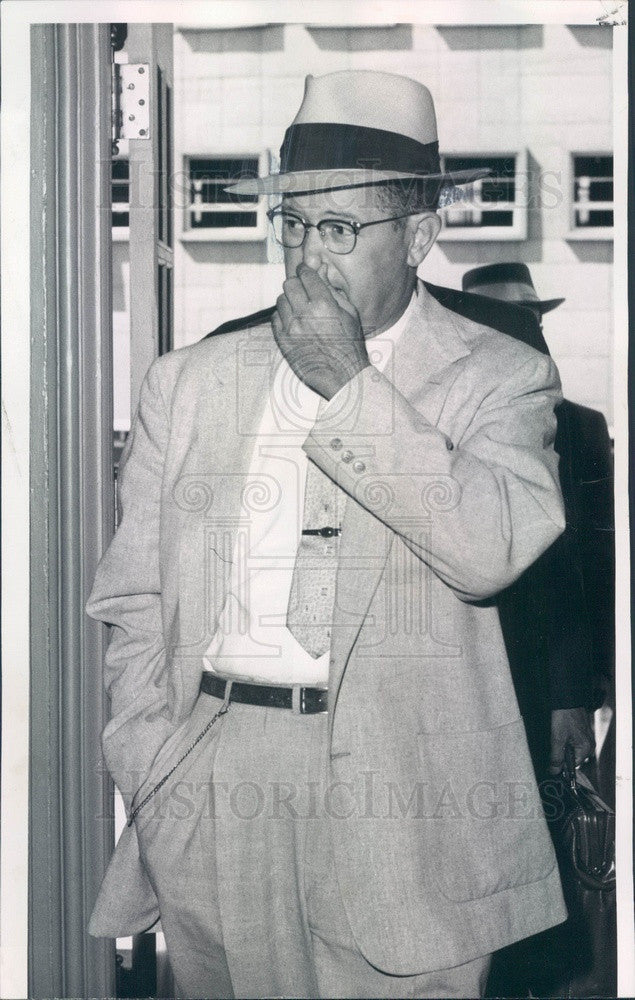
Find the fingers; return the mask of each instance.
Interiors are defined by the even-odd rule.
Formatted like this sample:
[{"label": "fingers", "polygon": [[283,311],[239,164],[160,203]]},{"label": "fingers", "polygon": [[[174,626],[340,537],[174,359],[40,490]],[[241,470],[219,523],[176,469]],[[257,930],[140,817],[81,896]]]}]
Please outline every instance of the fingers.
[{"label": "fingers", "polygon": [[587,740],[574,746],[575,760],[575,766],[579,767],[589,762],[594,757],[595,751],[594,740]]},{"label": "fingers", "polygon": [[344,292],[336,289],[329,289],[332,296],[337,304],[342,310],[355,318],[355,320],[359,322],[359,315],[357,310],[347,297]]},{"label": "fingers", "polygon": [[549,767],[549,774],[554,777],[560,774],[564,769],[564,754],[554,754],[552,750]]},{"label": "fingers", "polygon": [[288,328],[292,321],[294,315],[293,310],[286,295],[282,294],[278,298],[276,303],[277,313],[281,321],[284,328]]},{"label": "fingers", "polygon": [[[297,277],[288,277],[283,284],[284,293],[277,301],[277,306],[280,317],[284,325],[288,327],[292,319],[313,314],[325,318],[336,318],[342,307],[327,284],[314,269],[301,262],[297,269]],[[344,311],[350,312],[353,308],[349,305]]]},{"label": "fingers", "polygon": [[587,713],[585,720],[585,725],[580,727],[571,741],[575,756],[575,766],[578,767],[592,759],[595,755],[595,738],[590,719]]},{"label": "fingers", "polygon": [[558,775],[564,770],[566,750],[569,746],[573,753],[575,767],[578,768],[586,764],[593,759],[595,752],[595,748],[593,739],[578,737],[574,740],[569,740],[566,745],[552,746],[549,771],[551,775]]},{"label": "fingers", "polygon": [[336,301],[328,285],[315,270],[302,261],[297,268],[298,279],[301,283],[308,299],[317,302],[325,302],[330,304],[337,305]]},{"label": "fingers", "polygon": [[570,747],[575,759],[575,765],[579,766],[594,754],[594,736],[589,714],[583,706],[574,708],[553,710],[551,714],[551,745],[550,774],[558,774],[564,767],[567,747]]},{"label": "fingers", "polygon": [[309,304],[309,298],[302,282],[299,277],[289,277],[283,283],[284,293],[292,309],[297,315],[301,315],[307,312]]},{"label": "fingers", "polygon": [[271,317],[271,323],[275,338],[277,343],[283,330],[283,325],[277,310],[274,311]]}]

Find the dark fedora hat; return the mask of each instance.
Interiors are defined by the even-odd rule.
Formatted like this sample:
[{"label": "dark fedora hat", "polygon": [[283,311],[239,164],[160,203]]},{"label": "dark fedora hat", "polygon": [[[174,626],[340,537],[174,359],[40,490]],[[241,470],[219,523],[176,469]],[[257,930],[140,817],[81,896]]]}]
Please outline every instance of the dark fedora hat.
[{"label": "dark fedora hat", "polygon": [[541,300],[536,293],[529,268],[523,263],[508,262],[485,265],[469,270],[462,276],[462,290],[469,292],[518,304],[537,307],[543,315],[564,302],[564,298]]},{"label": "dark fedora hat", "polygon": [[280,172],[261,178],[244,179],[226,187],[237,195],[297,194],[397,181],[426,181],[450,187],[471,182],[490,173],[487,168],[441,172],[436,119],[432,94],[423,84],[404,76],[371,70],[345,70],[318,76],[307,75],[302,105],[286,132],[280,152]]}]

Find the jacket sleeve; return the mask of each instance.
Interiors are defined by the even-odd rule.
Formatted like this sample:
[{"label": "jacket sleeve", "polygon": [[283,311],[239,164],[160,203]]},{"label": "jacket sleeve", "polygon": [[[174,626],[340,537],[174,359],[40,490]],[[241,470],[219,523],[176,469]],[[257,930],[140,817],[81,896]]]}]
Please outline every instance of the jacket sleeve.
[{"label": "jacket sleeve", "polygon": [[568,527],[553,549],[564,552],[558,568],[554,569],[552,589],[555,593],[553,630],[555,637],[553,645],[559,654],[550,658],[553,708],[585,707],[595,709],[610,689],[614,654],[614,577],[613,464],[607,424],[601,413],[565,400],[557,409],[558,428],[555,447],[560,456],[560,478]]},{"label": "jacket sleeve", "polygon": [[[303,446],[310,458],[356,500],[398,534],[462,600],[475,601],[489,598],[514,581],[554,540],[565,526],[553,441],[555,433],[554,407],[561,397],[558,372],[550,359],[533,352],[513,356],[516,363],[500,378],[494,380],[482,362],[471,362],[452,387],[458,439],[453,440],[431,423],[383,374],[368,366],[329,402]],[[346,410],[338,397],[345,391],[353,395],[356,414],[352,431],[331,414]]]},{"label": "jacket sleeve", "polygon": [[111,718],[103,733],[103,749],[107,765],[127,805],[149,769],[157,752],[174,729],[167,710],[165,656],[161,611],[159,561],[160,502],[163,465],[168,433],[168,420],[158,381],[156,361],[143,382],[138,409],[123,453],[118,483],[119,526],[109,547],[100,562],[87,607],[90,616],[111,626],[110,640],[105,659],[104,674],[105,686],[111,700]]}]

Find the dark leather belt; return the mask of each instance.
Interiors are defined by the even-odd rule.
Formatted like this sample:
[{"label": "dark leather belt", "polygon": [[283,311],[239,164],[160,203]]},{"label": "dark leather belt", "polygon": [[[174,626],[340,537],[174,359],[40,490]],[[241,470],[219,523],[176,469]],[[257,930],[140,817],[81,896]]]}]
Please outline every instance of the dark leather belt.
[{"label": "dark leather belt", "polygon": [[[293,687],[287,686],[266,685],[232,681],[229,702],[269,707],[293,709]],[[327,690],[313,687],[299,687],[298,711],[302,714],[315,714],[327,711]],[[227,680],[208,671],[204,671],[202,677],[200,691],[224,700],[226,690]]]}]

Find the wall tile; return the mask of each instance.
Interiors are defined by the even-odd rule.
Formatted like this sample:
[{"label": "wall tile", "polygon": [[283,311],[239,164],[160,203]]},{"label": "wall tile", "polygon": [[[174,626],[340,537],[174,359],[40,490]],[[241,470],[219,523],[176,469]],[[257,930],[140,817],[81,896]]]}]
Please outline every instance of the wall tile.
[{"label": "wall tile", "polygon": [[547,76],[531,73],[523,74],[520,79],[521,95],[521,111],[524,119],[528,121],[554,121],[561,123],[600,121],[605,120],[611,100],[611,80],[608,74],[593,73],[570,75],[561,73]]},{"label": "wall tile", "polygon": [[560,374],[564,396],[583,405],[591,405],[591,401],[606,399],[606,406],[601,408],[604,413],[610,412],[610,401],[608,397],[609,375],[609,360],[605,357],[566,357],[560,356],[554,346],[552,352]]},{"label": "wall tile", "polygon": [[567,309],[565,304],[544,316],[544,330],[549,346],[561,356],[574,357],[583,357],[595,355],[609,356],[612,344],[612,329],[611,316],[608,310],[589,310]]},{"label": "wall tile", "polygon": [[266,90],[259,75],[250,77],[231,77],[223,79],[221,103],[222,113],[222,128],[261,126],[263,119],[263,111]]}]

